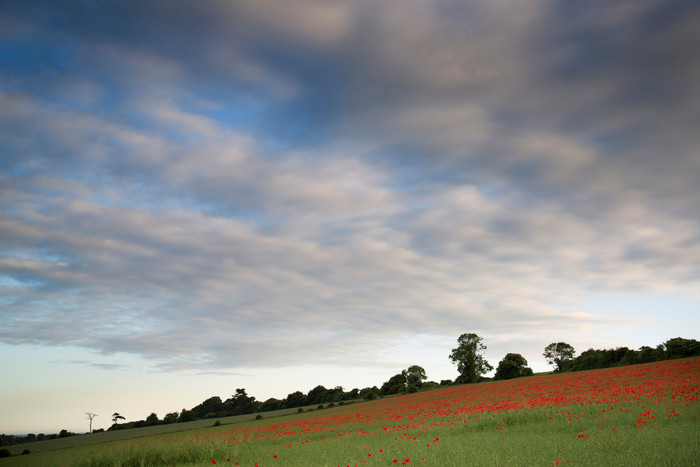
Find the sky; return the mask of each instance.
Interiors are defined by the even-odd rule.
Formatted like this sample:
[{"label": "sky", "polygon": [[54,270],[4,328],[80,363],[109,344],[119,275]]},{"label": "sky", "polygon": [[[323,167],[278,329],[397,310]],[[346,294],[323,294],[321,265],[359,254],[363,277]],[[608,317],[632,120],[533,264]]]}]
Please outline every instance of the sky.
[{"label": "sky", "polygon": [[549,343],[563,341],[577,349],[655,346],[673,337],[700,339],[700,29],[700,4],[694,1],[406,0],[232,0],[46,1],[3,0],[0,5],[0,433],[87,432],[86,412],[98,413],[93,428],[108,428],[114,411],[133,421],[192,407],[212,396],[229,397],[240,387],[260,401],[321,385],[349,389],[379,385],[412,364],[423,366],[430,380],[455,379],[458,371],[448,358],[461,333],[477,333],[487,347],[484,356],[495,368],[508,351],[522,354],[536,372],[551,370],[541,353]]}]

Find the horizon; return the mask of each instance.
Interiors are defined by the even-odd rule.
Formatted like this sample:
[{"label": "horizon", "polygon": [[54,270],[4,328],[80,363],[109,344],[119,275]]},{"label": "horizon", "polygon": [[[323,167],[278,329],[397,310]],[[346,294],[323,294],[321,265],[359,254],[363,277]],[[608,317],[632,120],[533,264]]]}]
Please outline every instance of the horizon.
[{"label": "horizon", "polygon": [[[490,383],[509,382],[535,377],[560,375],[584,373],[591,371],[595,372],[623,368],[621,367],[640,365],[653,365],[663,361],[669,361],[692,358],[700,358],[696,356],[692,357],[675,357],[668,359],[620,365],[616,365],[585,370],[571,370],[560,372],[554,371],[552,367],[547,371],[535,372],[531,375],[502,379],[493,379],[493,374],[495,370],[488,372],[485,380],[472,383],[462,383],[456,384],[452,382],[448,385],[442,385],[428,388],[427,391],[442,389],[452,386],[458,385],[458,386]],[[63,429],[54,431],[50,430],[33,431],[18,433],[2,433],[3,435],[16,436],[25,436],[31,434],[37,435],[41,434],[46,436],[59,434]],[[68,430],[69,436],[90,434],[96,432],[106,432],[114,423],[110,425],[102,428],[103,431],[95,431],[101,429],[94,426],[92,431],[76,431]],[[189,422],[178,422],[170,424],[189,423],[195,423],[207,420],[213,420],[228,417],[226,416],[217,416],[209,418],[199,418]],[[409,392],[400,392],[402,393],[383,395],[378,398],[401,396],[413,394]],[[125,419],[118,423],[125,424],[133,422],[144,421],[146,417],[140,419]],[[361,400],[351,400],[341,401],[340,406],[344,403],[348,403],[371,402],[373,400]],[[264,402],[264,400],[256,398],[254,394],[251,394],[246,391],[247,395],[259,402]],[[301,407],[314,406],[320,405],[317,403],[303,404]],[[160,421],[162,422],[163,417],[166,413],[162,414],[157,414]],[[298,408],[296,406],[284,409],[278,409],[281,411]],[[316,385],[308,391],[300,391],[305,394],[319,385]],[[354,388],[343,388],[346,393]],[[199,402],[201,403],[210,397],[218,396],[214,394]],[[190,410],[195,407],[183,407],[183,409]],[[219,395],[224,402],[228,398]],[[141,427],[133,427],[126,430],[143,428]],[[265,413],[268,411],[252,412],[254,413]],[[93,423],[98,414],[94,414]],[[432,381],[429,377],[425,382]],[[286,396],[277,398],[283,400]],[[374,386],[380,387],[381,383]],[[112,414],[108,417],[112,420]],[[234,418],[241,415],[233,415]],[[332,389],[330,386],[325,389]],[[633,350],[642,350],[640,349],[630,349]],[[270,412],[276,412],[277,409]],[[438,380],[434,382],[440,383]],[[418,391],[422,392],[426,389]],[[169,411],[168,413],[175,411]]]},{"label": "horizon", "polygon": [[213,395],[225,399],[241,387],[260,401],[322,386],[349,389],[376,386],[412,364],[424,367],[430,380],[455,379],[458,370],[447,359],[461,333],[477,333],[487,346],[485,357],[494,367],[508,353],[521,353],[535,372],[548,371],[542,351],[551,342],[567,342],[576,349],[655,346],[673,338],[700,339],[700,135],[700,89],[692,78],[700,72],[700,52],[689,45],[700,41],[700,4],[658,0],[575,4],[562,0],[526,0],[517,4],[448,0],[402,0],[400,4],[354,1],[206,0],[195,4],[182,0],[95,3],[9,0],[0,5],[0,372],[0,432],[22,434],[88,428],[85,412],[98,413],[92,428],[107,428],[115,411],[134,421],[192,407]]}]

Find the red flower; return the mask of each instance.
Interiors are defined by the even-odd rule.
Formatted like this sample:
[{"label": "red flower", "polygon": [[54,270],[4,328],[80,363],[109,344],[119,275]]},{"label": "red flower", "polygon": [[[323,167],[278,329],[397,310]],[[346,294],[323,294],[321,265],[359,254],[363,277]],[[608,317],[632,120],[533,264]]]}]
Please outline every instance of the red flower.
[{"label": "red flower", "polygon": [[216,464],[216,461],[213,459],[211,459],[211,463],[214,464]]},{"label": "red flower", "polygon": [[274,457],[272,458],[277,459],[277,455],[276,454],[272,456]]}]

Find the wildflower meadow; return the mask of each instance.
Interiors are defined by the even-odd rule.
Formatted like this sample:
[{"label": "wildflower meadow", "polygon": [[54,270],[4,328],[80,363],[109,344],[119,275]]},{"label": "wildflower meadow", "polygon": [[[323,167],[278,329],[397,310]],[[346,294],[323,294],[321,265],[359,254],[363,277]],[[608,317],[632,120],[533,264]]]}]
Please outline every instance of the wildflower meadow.
[{"label": "wildflower meadow", "polygon": [[498,382],[456,386],[271,419],[62,450],[14,457],[0,461],[0,467],[29,465],[82,467],[174,466],[229,465],[234,466],[356,466],[431,465],[437,466],[494,465],[698,465],[700,434],[699,403],[700,357],[584,372],[556,374]]}]

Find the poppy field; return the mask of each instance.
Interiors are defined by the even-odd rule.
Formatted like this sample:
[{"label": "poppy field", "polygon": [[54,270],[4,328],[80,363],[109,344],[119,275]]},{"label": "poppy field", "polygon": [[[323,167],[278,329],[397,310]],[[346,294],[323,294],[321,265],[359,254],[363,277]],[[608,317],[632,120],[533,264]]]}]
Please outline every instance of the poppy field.
[{"label": "poppy field", "polygon": [[293,415],[279,418],[97,445],[75,449],[34,454],[4,460],[0,465],[115,466],[207,465],[256,466],[309,466],[473,465],[696,465],[700,456],[700,357],[584,372],[548,375],[498,382],[457,386]]}]

